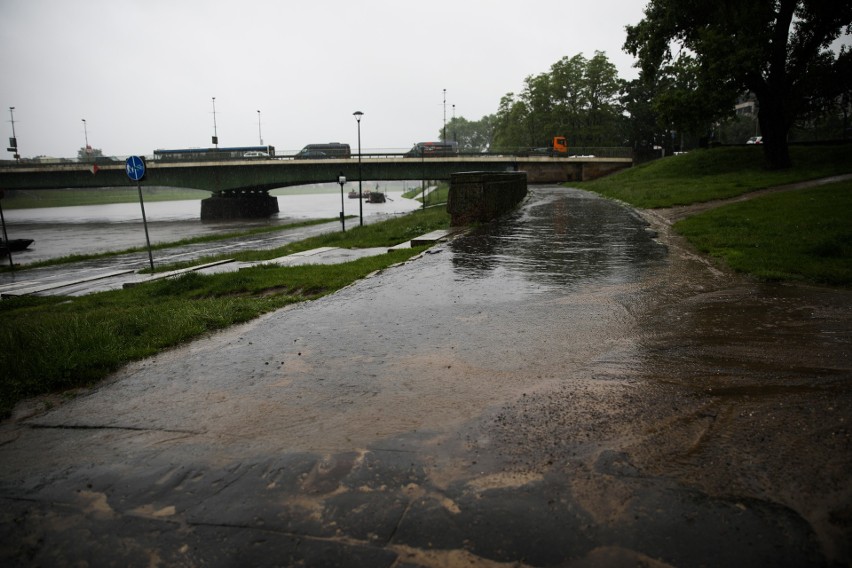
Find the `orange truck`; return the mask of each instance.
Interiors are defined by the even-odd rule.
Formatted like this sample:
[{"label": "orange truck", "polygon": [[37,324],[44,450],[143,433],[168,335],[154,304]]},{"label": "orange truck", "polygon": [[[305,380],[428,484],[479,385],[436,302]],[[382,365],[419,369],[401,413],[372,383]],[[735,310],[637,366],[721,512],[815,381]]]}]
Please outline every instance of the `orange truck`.
[{"label": "orange truck", "polygon": [[537,154],[541,154],[549,156],[555,156],[568,157],[568,145],[567,138],[563,136],[554,136],[549,146],[541,148],[535,148],[532,153]]}]

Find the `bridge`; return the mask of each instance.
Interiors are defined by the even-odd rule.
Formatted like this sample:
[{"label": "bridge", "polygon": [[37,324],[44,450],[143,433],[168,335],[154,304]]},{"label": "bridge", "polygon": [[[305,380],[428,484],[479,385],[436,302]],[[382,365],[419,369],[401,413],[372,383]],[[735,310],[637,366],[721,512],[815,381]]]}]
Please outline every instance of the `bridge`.
[{"label": "bridge", "polygon": [[[179,162],[147,160],[147,173],[143,185],[198,189],[212,192],[213,196],[202,201],[202,218],[265,217],[278,211],[277,200],[268,194],[268,190],[283,187],[319,183],[337,182],[341,173],[348,181],[407,180],[448,180],[453,173],[472,171],[498,172],[511,171],[526,171],[528,183],[555,183],[593,179],[632,165],[632,158],[582,156],[562,157],[495,155],[482,155],[418,158],[392,157],[369,157],[341,159],[298,160],[288,159],[238,159],[234,160]],[[7,164],[0,166],[0,190],[21,190],[121,187],[136,185],[127,178],[124,161],[103,161],[98,163],[20,164]]]}]

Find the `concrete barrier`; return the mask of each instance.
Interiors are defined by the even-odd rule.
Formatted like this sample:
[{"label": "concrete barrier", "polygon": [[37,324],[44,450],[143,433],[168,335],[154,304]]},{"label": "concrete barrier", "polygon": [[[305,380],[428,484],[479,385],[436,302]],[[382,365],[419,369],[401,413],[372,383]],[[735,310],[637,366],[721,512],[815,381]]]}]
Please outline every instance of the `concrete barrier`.
[{"label": "concrete barrier", "polygon": [[488,222],[514,209],[527,195],[527,177],[525,172],[465,172],[451,174],[447,208],[450,214],[452,227],[477,222]]}]

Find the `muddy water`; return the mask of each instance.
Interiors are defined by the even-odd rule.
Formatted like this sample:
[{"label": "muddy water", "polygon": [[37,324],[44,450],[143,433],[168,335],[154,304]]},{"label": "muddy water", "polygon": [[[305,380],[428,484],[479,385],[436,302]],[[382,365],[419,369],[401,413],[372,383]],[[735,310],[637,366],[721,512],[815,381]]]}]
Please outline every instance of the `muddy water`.
[{"label": "muddy water", "polygon": [[[527,565],[816,565],[850,560],[850,350],[852,299],[847,293],[754,284],[723,272],[690,253],[673,235],[616,205],[575,190],[538,188],[517,214],[319,301],[276,313],[124,369],[109,384],[46,413],[4,425],[0,472],[6,542],[26,542],[29,548],[0,548],[5,557],[126,560],[134,552],[169,563],[243,561],[261,564],[444,565],[516,562]],[[94,553],[83,545],[85,534],[102,534]]]}]

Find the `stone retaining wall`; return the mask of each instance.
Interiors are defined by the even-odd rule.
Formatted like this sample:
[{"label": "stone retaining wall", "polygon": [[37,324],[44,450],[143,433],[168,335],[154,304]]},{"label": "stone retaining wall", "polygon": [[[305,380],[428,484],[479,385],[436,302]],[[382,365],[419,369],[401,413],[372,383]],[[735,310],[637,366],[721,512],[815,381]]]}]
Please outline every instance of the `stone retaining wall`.
[{"label": "stone retaining wall", "polygon": [[514,209],[527,195],[527,177],[525,172],[464,172],[451,174],[447,209],[451,216],[451,226],[458,226],[476,222],[488,222]]}]

